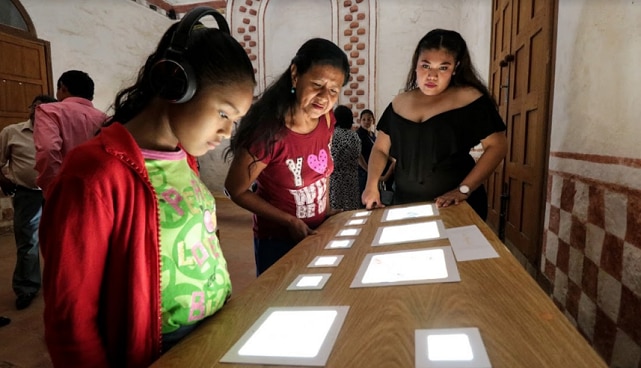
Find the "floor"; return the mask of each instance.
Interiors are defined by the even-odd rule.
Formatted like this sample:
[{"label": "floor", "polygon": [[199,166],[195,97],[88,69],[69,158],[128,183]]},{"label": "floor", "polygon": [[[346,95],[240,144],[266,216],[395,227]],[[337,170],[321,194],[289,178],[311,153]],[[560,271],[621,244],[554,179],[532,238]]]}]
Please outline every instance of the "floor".
[{"label": "floor", "polygon": [[[15,297],[11,288],[11,279],[15,263],[15,244],[12,233],[0,235],[0,315],[12,319],[10,324],[0,328],[0,368],[10,368],[14,367],[29,368],[52,367],[44,341],[44,332],[42,320],[42,313],[44,305],[43,297],[39,294],[31,306],[24,310],[19,311],[15,309]],[[219,224],[221,244],[227,261],[231,276],[234,293],[240,293],[255,277],[255,267],[253,253],[251,226],[252,221],[251,214],[237,206],[225,197],[217,198],[217,215]]]}]

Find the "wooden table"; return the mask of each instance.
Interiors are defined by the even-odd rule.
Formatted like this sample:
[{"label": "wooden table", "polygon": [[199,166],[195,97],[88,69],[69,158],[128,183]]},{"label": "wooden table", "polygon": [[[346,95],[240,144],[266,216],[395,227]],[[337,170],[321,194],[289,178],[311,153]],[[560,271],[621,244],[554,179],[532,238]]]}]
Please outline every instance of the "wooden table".
[{"label": "wooden table", "polygon": [[[429,329],[475,327],[479,328],[492,367],[607,367],[602,360],[516,260],[490,229],[466,203],[458,206],[439,209],[440,217],[447,228],[476,224],[501,257],[457,263],[462,282],[361,288],[349,288],[366,254],[371,253],[449,245],[448,239],[417,243],[410,243],[371,247],[384,210],[374,210],[351,249],[323,249],[355,212],[345,212],[328,219],[319,229],[318,234],[307,238],[238,295],[234,295],[225,307],[157,361],[154,367],[257,367],[261,365],[226,364],[218,361],[269,307],[314,306],[350,306],[349,311],[325,367],[400,367],[405,368],[414,367],[414,333],[416,329]],[[323,290],[293,291],[285,290],[299,274],[327,272],[332,274]],[[307,268],[316,255],[345,255],[342,261],[336,268]],[[423,221],[427,218],[384,223],[388,225]]]}]

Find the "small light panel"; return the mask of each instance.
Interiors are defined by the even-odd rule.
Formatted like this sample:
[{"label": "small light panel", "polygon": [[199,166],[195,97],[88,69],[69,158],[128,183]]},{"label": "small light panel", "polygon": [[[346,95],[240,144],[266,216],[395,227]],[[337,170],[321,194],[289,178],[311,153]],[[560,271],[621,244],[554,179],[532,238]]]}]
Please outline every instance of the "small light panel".
[{"label": "small light panel", "polygon": [[342,229],[342,230],[338,232],[337,236],[355,236],[359,234],[361,230],[360,228],[345,228],[347,229]]},{"label": "small light panel", "polygon": [[376,254],[372,257],[368,267],[362,279],[363,284],[419,280],[427,280],[442,279],[448,276],[443,249],[430,249],[420,251],[396,253],[390,254]]},{"label": "small light panel", "polygon": [[341,239],[339,240],[333,240],[329,242],[325,248],[326,249],[338,249],[351,248],[354,242],[354,239]]},{"label": "small light panel", "polygon": [[400,225],[388,226],[382,227],[378,229],[372,244],[374,246],[413,242],[417,242],[440,239],[446,238],[446,233],[442,220],[436,220],[434,221],[423,222],[417,223]]},{"label": "small light panel", "polygon": [[326,363],[345,318],[349,307],[345,306],[336,306],[332,307],[276,307],[268,308],[265,312],[243,335],[221,359],[222,363],[238,363],[307,366],[324,366]]},{"label": "small light panel", "polygon": [[301,274],[288,286],[286,290],[319,290],[323,288],[331,275],[330,273],[320,273],[316,274]]},{"label": "small light panel", "polygon": [[334,256],[316,256],[308,266],[309,267],[336,267],[342,261],[343,257],[343,255],[338,255]]},{"label": "small light panel", "polygon": [[311,276],[304,276],[300,278],[296,284],[296,286],[300,288],[305,287],[317,287],[320,283],[322,280],[322,276],[318,275],[315,275]]},{"label": "small light panel", "polygon": [[390,208],[386,209],[382,217],[382,222],[400,220],[423,217],[437,216],[439,214],[437,207],[433,204],[426,204],[424,205],[418,205],[396,208]]},{"label": "small light panel", "polygon": [[347,221],[346,226],[356,226],[365,224],[367,220],[366,218],[355,218],[357,219],[352,219]]},{"label": "small light panel", "polygon": [[415,330],[415,368],[491,368],[491,364],[483,343],[479,330],[473,327],[471,328],[427,329]]},{"label": "small light panel", "polygon": [[459,282],[460,278],[452,250],[449,246],[391,252],[371,253],[366,255],[350,287],[352,288],[431,283],[444,282]]},{"label": "small light panel", "polygon": [[432,361],[469,361],[473,359],[473,352],[470,343],[469,337],[465,334],[431,334],[427,336],[427,341],[428,359]]},{"label": "small light panel", "polygon": [[371,212],[372,211],[360,211],[353,214],[352,217],[363,217],[370,216]]}]

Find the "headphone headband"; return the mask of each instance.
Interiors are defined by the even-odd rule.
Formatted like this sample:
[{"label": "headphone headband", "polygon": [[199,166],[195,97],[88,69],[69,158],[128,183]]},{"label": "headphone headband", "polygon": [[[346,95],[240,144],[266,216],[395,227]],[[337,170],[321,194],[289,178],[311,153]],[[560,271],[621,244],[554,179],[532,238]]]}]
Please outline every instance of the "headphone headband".
[{"label": "headphone headband", "polygon": [[169,45],[159,60],[152,66],[149,77],[152,90],[161,97],[173,103],[183,103],[189,101],[194,95],[197,89],[197,78],[191,66],[183,56],[187,48],[187,44],[194,27],[198,24],[202,17],[209,15],[213,16],[217,23],[220,31],[229,35],[230,31],[228,24],[222,14],[210,7],[202,6],[193,9],[186,14],[178,23],[170,40]]},{"label": "headphone headband", "polygon": [[199,6],[188,12],[180,21],[171,39],[169,49],[175,52],[183,52],[186,48],[188,40],[195,25],[204,17],[208,15],[213,16],[217,23],[219,30],[228,34],[230,34],[230,30],[226,20],[223,15],[216,10],[212,8],[204,6]]}]

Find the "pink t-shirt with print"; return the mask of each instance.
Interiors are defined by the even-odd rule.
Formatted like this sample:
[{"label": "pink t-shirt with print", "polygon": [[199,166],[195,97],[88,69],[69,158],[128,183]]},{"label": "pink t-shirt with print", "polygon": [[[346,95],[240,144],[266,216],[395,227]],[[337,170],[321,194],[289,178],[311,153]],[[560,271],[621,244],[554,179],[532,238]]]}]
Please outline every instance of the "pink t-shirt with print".
[{"label": "pink t-shirt with print", "polygon": [[[331,124],[327,123],[325,116],[320,117],[318,125],[311,133],[301,134],[288,130],[285,135],[275,143],[273,153],[269,156],[264,158],[260,161],[267,165],[257,179],[258,185],[257,194],[274,206],[301,219],[312,229],[318,227],[324,220],[326,215],[329,177],[333,171],[334,167],[330,151],[331,139],[334,129],[335,121],[333,113],[329,113]],[[257,238],[288,239],[289,235],[287,228],[260,216],[254,216],[254,233]]]}]

